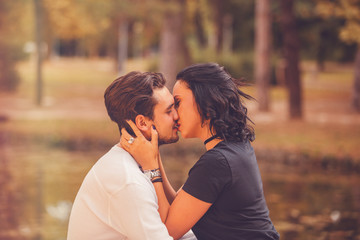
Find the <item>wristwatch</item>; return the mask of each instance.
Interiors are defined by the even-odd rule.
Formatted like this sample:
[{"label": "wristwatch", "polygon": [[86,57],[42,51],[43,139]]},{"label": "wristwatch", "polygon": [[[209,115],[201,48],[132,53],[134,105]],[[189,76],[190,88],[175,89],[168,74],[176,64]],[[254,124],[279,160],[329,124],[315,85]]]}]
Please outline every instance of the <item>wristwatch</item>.
[{"label": "wristwatch", "polygon": [[143,173],[152,181],[154,178],[161,177],[161,173],[159,168],[151,170],[144,170]]}]

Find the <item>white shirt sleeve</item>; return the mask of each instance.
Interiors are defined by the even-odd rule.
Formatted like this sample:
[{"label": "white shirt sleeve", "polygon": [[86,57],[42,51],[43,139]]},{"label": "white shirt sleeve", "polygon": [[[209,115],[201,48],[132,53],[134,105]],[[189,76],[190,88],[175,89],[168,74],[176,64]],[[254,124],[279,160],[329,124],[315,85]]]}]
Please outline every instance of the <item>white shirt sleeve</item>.
[{"label": "white shirt sleeve", "polygon": [[159,214],[157,210],[158,206],[153,192],[148,187],[135,183],[129,183],[109,198],[109,205],[108,214],[110,226],[127,236],[129,240],[164,240],[173,239],[169,235],[165,225],[162,222]]}]

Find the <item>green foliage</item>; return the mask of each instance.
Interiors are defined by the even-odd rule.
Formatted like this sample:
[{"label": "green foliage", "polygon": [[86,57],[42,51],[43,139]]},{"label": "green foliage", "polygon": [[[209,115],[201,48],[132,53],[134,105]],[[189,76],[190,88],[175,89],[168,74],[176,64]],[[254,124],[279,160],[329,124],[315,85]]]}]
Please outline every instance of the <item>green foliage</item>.
[{"label": "green foliage", "polygon": [[345,22],[339,33],[340,39],[348,43],[356,43],[360,44],[360,0],[340,0],[328,1],[320,0],[316,6],[316,10],[318,15],[325,19],[334,18],[345,20]]},{"label": "green foliage", "polygon": [[[326,18],[321,17],[318,11],[320,2],[335,2],[333,1],[321,1],[304,0],[294,2],[295,13],[297,22],[297,28],[300,40],[301,55],[302,59],[315,60],[320,63],[327,60],[334,61],[339,61],[343,62],[350,61],[354,58],[355,50],[354,44],[350,45],[343,42],[339,37],[339,33],[344,25],[344,19],[332,17]],[[282,31],[279,22],[282,16],[279,7],[278,1],[274,1],[272,5],[273,25],[273,52],[280,56],[282,55]]]},{"label": "green foliage", "polygon": [[[42,0],[44,13],[44,41],[48,42],[49,56],[53,48],[64,47],[74,48],[73,55],[89,57],[104,56],[116,57],[118,40],[119,22],[126,20],[129,24],[129,57],[145,56],[150,58],[149,70],[157,70],[157,64],[158,53],[163,17],[179,9],[179,1],[146,0],[109,0],[105,1],[89,0],[64,0],[60,1]],[[230,52],[215,53],[217,26],[215,0],[186,0],[186,22],[184,28],[187,43],[194,62],[216,61],[226,66],[234,76],[245,76],[248,80],[252,79],[253,64],[252,55],[254,44],[254,1],[246,1],[232,0],[222,1],[222,15],[232,16],[232,40]],[[348,45],[341,41],[339,37],[347,43],[355,42],[358,37],[359,7],[355,5],[359,0],[314,1],[308,0],[296,1],[295,7],[303,59],[331,60],[349,60],[353,58],[355,45]],[[24,42],[33,40],[33,10],[32,1],[24,0],[1,1],[1,18],[12,24],[0,25],[0,40],[6,42],[6,48],[12,53],[7,56],[15,61],[26,56],[22,51]],[[273,53],[277,56],[281,55],[282,35],[279,25],[280,14],[277,0],[273,1],[271,7],[273,18]],[[68,40],[73,44],[65,44]]]},{"label": "green foliage", "polygon": [[230,0],[228,5],[225,10],[233,16],[233,48],[236,52],[236,50],[246,51],[254,48],[254,23],[255,1],[246,1]]},{"label": "green foliage", "polygon": [[[254,83],[253,75],[254,71],[253,52],[243,53],[229,53],[217,55],[214,50],[208,49],[203,51],[193,52],[193,63],[215,62],[225,67],[228,72],[235,78],[244,78],[246,82]],[[147,65],[146,70],[153,72],[159,72],[159,57],[152,57],[147,60]],[[271,76],[271,85],[278,85],[275,72],[275,67],[276,59],[272,59]]]},{"label": "green foliage", "polygon": [[231,53],[231,52],[218,55],[215,51],[216,50],[208,49],[204,51],[193,52],[194,63],[209,62],[216,62],[224,66],[231,75],[236,78],[240,78],[244,77],[246,80],[251,81],[253,80],[254,65],[253,60],[253,53],[251,52]]},{"label": "green foliage", "polygon": [[[158,38],[164,14],[175,11],[179,8],[178,3],[174,1],[164,2],[160,0],[110,0],[106,1],[88,0],[65,0],[59,1],[43,0],[44,18],[45,27],[44,31],[46,39],[50,48],[57,43],[53,41],[57,39],[62,43],[66,40],[66,42],[73,41],[76,49],[74,55],[80,55],[94,57],[102,55],[116,57],[119,27],[122,22],[126,21],[129,25],[129,46],[137,42],[146,49],[151,47],[158,42]],[[137,34],[138,29],[140,29],[141,35]],[[131,57],[133,51],[128,51]]]}]

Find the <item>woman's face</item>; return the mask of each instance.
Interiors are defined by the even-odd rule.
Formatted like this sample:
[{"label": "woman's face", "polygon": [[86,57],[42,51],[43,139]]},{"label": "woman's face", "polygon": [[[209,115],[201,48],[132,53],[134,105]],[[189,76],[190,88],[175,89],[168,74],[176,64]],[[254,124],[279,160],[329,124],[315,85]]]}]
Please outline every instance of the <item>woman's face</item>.
[{"label": "woman's face", "polygon": [[201,118],[199,113],[197,107],[194,96],[191,90],[188,88],[187,83],[179,79],[175,84],[173,89],[173,93],[175,101],[175,108],[177,109],[179,118],[178,122],[179,126],[179,130],[181,133],[182,137],[187,138],[192,138],[200,136],[201,124]]}]

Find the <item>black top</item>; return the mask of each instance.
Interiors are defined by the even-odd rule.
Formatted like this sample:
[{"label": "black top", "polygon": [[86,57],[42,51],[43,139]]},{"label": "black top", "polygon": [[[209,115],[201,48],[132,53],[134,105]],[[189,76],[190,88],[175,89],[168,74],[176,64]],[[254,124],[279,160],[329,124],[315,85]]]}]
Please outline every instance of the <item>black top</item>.
[{"label": "black top", "polygon": [[249,142],[244,143],[240,142],[223,142],[219,143],[213,148],[206,152],[189,171],[189,176],[182,189],[197,199],[213,204],[202,218],[196,223],[192,229],[194,233],[199,240],[236,240],[279,239],[279,235],[275,229],[269,217],[269,213],[263,192],[262,183],[254,151]]}]

